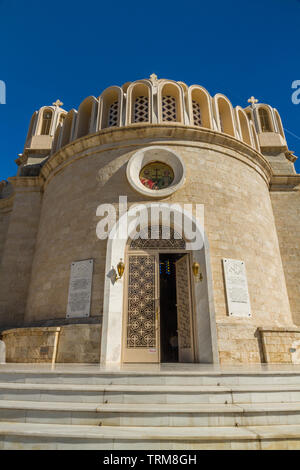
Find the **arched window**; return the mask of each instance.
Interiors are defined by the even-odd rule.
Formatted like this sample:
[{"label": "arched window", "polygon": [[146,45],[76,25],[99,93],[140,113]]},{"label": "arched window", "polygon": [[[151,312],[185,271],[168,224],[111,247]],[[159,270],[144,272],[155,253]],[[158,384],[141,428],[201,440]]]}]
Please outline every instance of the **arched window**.
[{"label": "arched window", "polygon": [[238,113],[237,113],[240,125],[241,133],[242,140],[246,143],[251,146],[252,144],[251,140],[250,133],[249,123],[245,113],[240,109],[238,109]]},{"label": "arched window", "polygon": [[271,124],[270,117],[268,111],[264,108],[260,108],[258,112],[259,112],[260,124],[262,133],[263,132],[273,132],[273,130]]},{"label": "arched window", "polygon": [[50,133],[52,118],[53,114],[52,110],[44,110],[43,115],[42,122],[41,135],[49,135]]},{"label": "arched window", "polygon": [[98,102],[95,97],[90,96],[83,101],[80,105],[78,110],[77,121],[75,136],[76,139],[87,135],[91,132],[95,131],[95,117],[97,113],[95,108],[98,106]]},{"label": "arched window", "polygon": [[212,120],[210,102],[210,97],[207,91],[201,87],[197,85],[192,85],[188,91],[188,103],[190,118],[190,124],[196,126],[212,129]]},{"label": "arched window", "polygon": [[234,128],[233,117],[230,103],[228,101],[225,97],[221,96],[220,95],[217,99],[217,106],[219,122],[220,127],[220,131],[235,137],[235,132]]},{"label": "arched window", "polygon": [[177,122],[184,123],[183,112],[183,90],[178,84],[165,82],[160,85],[158,92],[158,108],[159,122]]},{"label": "arched window", "polygon": [[99,100],[99,106],[97,123],[96,130],[99,130],[111,127],[122,126],[123,110],[123,101],[124,93],[121,87],[113,86],[108,88],[100,95]]},{"label": "arched window", "polygon": [[64,120],[64,123],[62,129],[62,133],[61,142],[60,146],[62,147],[68,144],[72,139],[72,133],[74,126],[74,122],[76,118],[76,112],[75,110],[71,110],[66,116]]}]

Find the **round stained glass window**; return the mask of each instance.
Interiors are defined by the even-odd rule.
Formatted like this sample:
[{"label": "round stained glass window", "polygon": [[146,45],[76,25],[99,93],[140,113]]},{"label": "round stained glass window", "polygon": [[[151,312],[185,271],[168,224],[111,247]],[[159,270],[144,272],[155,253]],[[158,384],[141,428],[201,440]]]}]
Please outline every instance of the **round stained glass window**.
[{"label": "round stained glass window", "polygon": [[164,163],[156,161],[158,162],[152,162],[146,165],[141,171],[139,176],[142,184],[146,187],[153,190],[158,190],[166,188],[171,185],[174,179],[174,173],[171,167]]}]

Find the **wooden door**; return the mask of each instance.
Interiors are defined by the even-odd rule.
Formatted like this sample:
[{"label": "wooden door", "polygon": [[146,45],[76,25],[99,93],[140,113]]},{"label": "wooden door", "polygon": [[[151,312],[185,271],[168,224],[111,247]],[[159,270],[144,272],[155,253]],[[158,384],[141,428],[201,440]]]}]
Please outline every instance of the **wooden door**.
[{"label": "wooden door", "polygon": [[187,253],[175,263],[176,273],[176,284],[177,306],[178,339],[178,344],[179,362],[194,362],[194,354],[192,330],[192,308],[191,285],[189,263],[189,256]]},{"label": "wooden door", "polygon": [[148,363],[156,363],[160,361],[159,338],[159,302],[158,298],[159,294],[158,290],[159,286],[158,280],[159,272],[158,273],[159,262],[157,254],[129,254],[128,259],[127,287],[128,293],[125,317],[125,326],[123,334],[123,362]]}]

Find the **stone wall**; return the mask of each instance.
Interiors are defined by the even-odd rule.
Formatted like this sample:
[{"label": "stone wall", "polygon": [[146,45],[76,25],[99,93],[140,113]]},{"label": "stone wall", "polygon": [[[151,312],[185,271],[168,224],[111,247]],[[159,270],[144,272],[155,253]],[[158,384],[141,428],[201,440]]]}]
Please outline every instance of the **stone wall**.
[{"label": "stone wall", "polygon": [[272,191],[271,195],[281,254],[289,298],[291,311],[293,316],[293,320],[295,324],[300,326],[300,182],[297,188],[291,188],[288,184]]},{"label": "stone wall", "polygon": [[34,256],[36,235],[39,222],[41,199],[41,189],[36,178],[9,178],[10,182],[15,185],[15,193],[12,211],[10,213],[10,218],[0,272],[0,325],[21,325],[24,320],[28,289],[30,282],[32,262]]},{"label": "stone wall", "polygon": [[4,199],[0,199],[0,267],[1,265],[2,259],[4,252],[7,234],[9,225],[10,217],[11,209],[12,211],[13,198],[10,198],[10,200]]},{"label": "stone wall", "polygon": [[278,328],[267,329],[263,328],[259,328],[264,357],[264,362],[269,363],[291,363],[300,364],[300,328],[288,328],[284,329]]},{"label": "stone wall", "polygon": [[244,324],[217,323],[219,358],[221,364],[255,363],[259,363],[263,362],[262,348],[259,335],[255,326],[248,326]]},{"label": "stone wall", "polygon": [[[99,363],[100,357],[101,325],[81,324],[83,325],[70,325],[58,327],[49,327],[23,328],[7,330],[2,332],[2,338],[6,346],[6,361],[16,363],[20,362],[33,363],[45,362],[72,363]],[[57,348],[55,351],[55,338],[57,334]]]}]

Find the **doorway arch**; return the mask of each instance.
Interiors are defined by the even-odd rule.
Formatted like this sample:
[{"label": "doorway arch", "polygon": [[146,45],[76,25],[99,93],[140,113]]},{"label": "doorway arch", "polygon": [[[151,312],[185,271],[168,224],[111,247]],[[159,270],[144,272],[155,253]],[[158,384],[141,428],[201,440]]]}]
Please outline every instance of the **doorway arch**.
[{"label": "doorway arch", "polygon": [[[121,364],[122,358],[122,338],[124,326],[124,312],[125,279],[124,275],[118,282],[113,282],[111,274],[121,259],[126,260],[126,248],[129,240],[134,238],[134,229],[128,231],[128,219],[126,213],[117,222],[111,230],[107,243],[103,313],[101,349],[101,364]],[[203,276],[203,282],[194,282],[194,312],[195,320],[194,324],[195,352],[195,363],[218,363],[218,354],[216,324],[214,308],[212,278],[208,242],[200,222],[187,209],[172,207],[174,218],[173,229],[179,233],[182,233],[182,226],[176,226],[177,215],[183,216],[183,220],[195,227],[196,236],[201,242],[197,249],[191,249],[188,242],[185,247],[190,253],[191,263],[196,262],[200,264]],[[149,203],[145,205],[149,213],[154,205],[159,210],[167,205],[165,203]],[[127,236],[123,235],[127,232]]]}]

